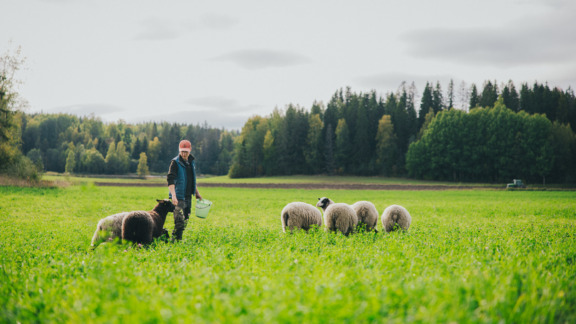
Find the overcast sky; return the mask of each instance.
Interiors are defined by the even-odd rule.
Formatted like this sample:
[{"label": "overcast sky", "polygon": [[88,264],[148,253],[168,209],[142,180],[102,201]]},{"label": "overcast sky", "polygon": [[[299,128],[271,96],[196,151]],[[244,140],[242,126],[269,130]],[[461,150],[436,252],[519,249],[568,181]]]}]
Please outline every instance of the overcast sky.
[{"label": "overcast sky", "polygon": [[29,103],[29,112],[58,112],[82,115],[94,114],[106,122],[124,120],[130,123],[142,121],[164,121],[197,124],[206,122],[216,128],[240,129],[249,117],[255,115],[268,116],[275,107],[282,109],[291,103],[309,109],[315,100],[327,103],[336,90],[350,86],[353,92],[366,92],[374,89],[381,95],[397,90],[402,81],[415,82],[420,96],[426,81],[439,81],[445,91],[450,79],[458,86],[463,82],[481,87],[486,79],[503,83],[513,79],[518,89],[523,81],[531,84],[536,81],[565,89],[576,86],[576,1],[572,0],[318,0],[267,1],[263,0],[161,0],[0,0],[0,54],[21,45],[27,69],[18,74],[23,83],[18,90]]}]

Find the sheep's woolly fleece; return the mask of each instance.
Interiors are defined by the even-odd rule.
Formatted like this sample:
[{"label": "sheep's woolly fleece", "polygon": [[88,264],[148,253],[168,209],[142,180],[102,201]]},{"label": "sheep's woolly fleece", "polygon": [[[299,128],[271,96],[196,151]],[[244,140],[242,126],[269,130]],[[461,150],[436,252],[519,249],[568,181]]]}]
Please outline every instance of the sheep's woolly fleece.
[{"label": "sheep's woolly fleece", "polygon": [[391,205],[385,209],[382,215],[381,219],[383,228],[386,232],[390,232],[397,229],[408,230],[410,226],[411,222],[411,216],[405,207],[397,205]]},{"label": "sheep's woolly fleece", "polygon": [[350,205],[343,203],[335,203],[327,197],[319,198],[319,201],[316,206],[322,208],[324,211],[324,222],[326,231],[338,231],[347,236],[352,233],[353,233],[358,223],[358,218],[355,211]]},{"label": "sheep's woolly fleece", "polygon": [[358,201],[352,205],[352,207],[356,213],[358,217],[358,227],[364,226],[366,231],[376,230],[377,225],[379,216],[378,210],[376,208],[374,204],[368,201]]},{"label": "sheep's woolly fleece", "polygon": [[307,231],[314,226],[321,227],[322,223],[322,215],[320,211],[312,205],[302,202],[293,202],[286,205],[281,212],[281,218],[282,228],[285,233],[288,228],[291,232],[295,229],[301,229]]}]

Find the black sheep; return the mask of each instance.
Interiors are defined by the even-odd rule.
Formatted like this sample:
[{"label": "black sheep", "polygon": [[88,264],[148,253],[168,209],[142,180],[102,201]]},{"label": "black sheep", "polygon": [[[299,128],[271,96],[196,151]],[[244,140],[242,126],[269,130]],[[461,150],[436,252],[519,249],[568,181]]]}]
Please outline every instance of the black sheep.
[{"label": "black sheep", "polygon": [[158,203],[153,210],[148,212],[144,211],[138,211],[130,212],[124,219],[122,223],[122,239],[135,243],[146,244],[152,243],[153,239],[168,233],[163,227],[168,213],[174,211],[175,207],[170,200],[166,199],[164,200],[157,200]]}]

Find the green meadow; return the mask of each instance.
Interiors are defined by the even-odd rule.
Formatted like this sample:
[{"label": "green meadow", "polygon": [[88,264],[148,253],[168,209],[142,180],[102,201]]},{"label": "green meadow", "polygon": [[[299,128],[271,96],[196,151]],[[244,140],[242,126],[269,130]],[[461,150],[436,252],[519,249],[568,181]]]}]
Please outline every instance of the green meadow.
[{"label": "green meadow", "polygon": [[[214,203],[207,219],[191,218],[183,240],[176,244],[157,242],[144,248],[108,242],[91,251],[90,242],[99,219],[121,211],[153,209],[156,199],[167,198],[167,189],[162,187],[98,187],[88,183],[61,188],[32,188],[0,187],[0,323],[383,323],[421,322],[426,323],[575,323],[576,317],[576,191],[515,191],[493,190],[429,191],[384,191],[200,188],[202,195]],[[381,233],[361,233],[348,237],[317,231],[309,233],[284,234],[281,229],[280,211],[288,202],[301,201],[313,204],[324,195],[338,202],[372,201],[381,213],[390,204],[402,204],[413,216],[409,232]],[[174,221],[169,213],[165,227],[172,231]]]}]

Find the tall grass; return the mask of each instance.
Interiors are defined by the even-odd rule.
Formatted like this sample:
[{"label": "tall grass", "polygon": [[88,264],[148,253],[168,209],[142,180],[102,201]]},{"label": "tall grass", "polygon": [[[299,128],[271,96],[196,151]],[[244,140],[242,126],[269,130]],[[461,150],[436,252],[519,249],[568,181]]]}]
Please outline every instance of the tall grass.
[{"label": "tall grass", "polygon": [[[215,203],[207,219],[191,218],[182,242],[174,244],[156,243],[146,248],[133,248],[128,245],[105,244],[92,251],[87,247],[99,218],[121,211],[151,209],[156,199],[166,197],[166,188],[128,188],[98,187],[89,184],[59,189],[0,187],[0,322],[42,323],[59,322],[75,323],[222,322],[256,323],[425,322],[530,322],[567,323],[576,321],[576,192],[441,191],[363,191],[279,190],[202,188],[202,195]],[[279,215],[283,206],[290,201],[316,202],[321,196],[329,196],[335,201],[352,203],[358,200],[372,200],[381,213],[386,206],[395,203],[405,206],[412,213],[413,223],[408,233],[362,233],[347,237],[322,232],[284,234],[281,230]],[[169,216],[166,227],[172,230],[173,222]]]}]

